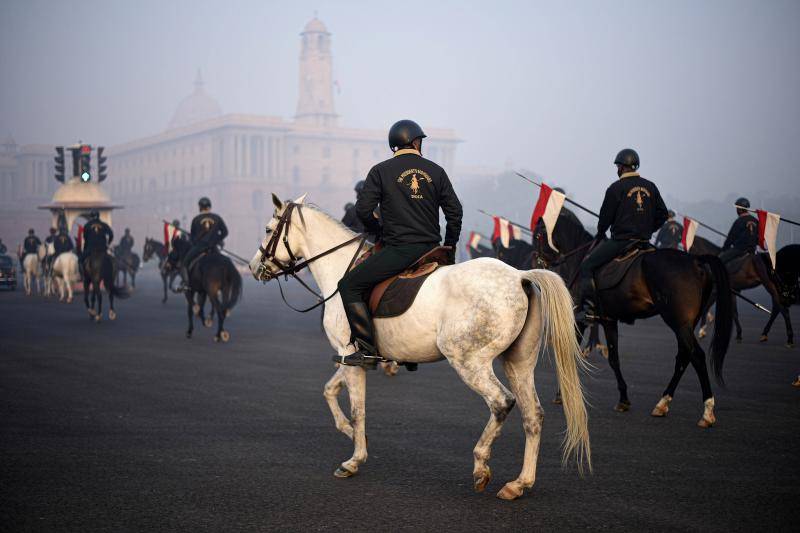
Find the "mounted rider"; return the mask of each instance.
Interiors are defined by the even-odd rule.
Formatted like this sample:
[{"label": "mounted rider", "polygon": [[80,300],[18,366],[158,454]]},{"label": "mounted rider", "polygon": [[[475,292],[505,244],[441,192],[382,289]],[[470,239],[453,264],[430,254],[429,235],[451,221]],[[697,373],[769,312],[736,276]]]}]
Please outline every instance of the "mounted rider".
[{"label": "mounted rider", "polygon": [[661,228],[658,233],[654,245],[655,243],[656,248],[668,248],[677,249],[682,239],[683,231],[683,227],[681,224],[674,220],[675,212],[671,208],[668,212],[668,219]]},{"label": "mounted rider", "polygon": [[731,226],[719,257],[722,262],[726,264],[734,260],[747,254],[754,254],[759,241],[759,226],[758,219],[752,216],[748,210],[743,208],[750,208],[750,201],[743,197],[736,200],[736,205],[742,208],[735,208],[738,216]]},{"label": "mounted rider", "polygon": [[2,242],[2,239],[0,239],[0,255],[4,255],[7,253],[7,249],[6,245]]},{"label": "mounted rider", "polygon": [[[349,201],[345,206],[345,214],[342,219],[342,223],[351,230],[357,233],[363,233],[365,229],[363,224],[358,216],[356,212],[356,205]],[[359,194],[364,187],[365,180],[359,180],[355,185],[354,189],[357,199]]]},{"label": "mounted rider", "polygon": [[211,212],[211,201],[206,197],[202,197],[198,203],[200,212],[192,221],[190,234],[192,246],[186,254],[181,263],[181,275],[183,279],[178,291],[182,292],[189,289],[189,270],[195,259],[203,253],[213,249],[223,241],[228,234],[228,230],[222,218],[218,215]]},{"label": "mounted rider", "polygon": [[[355,206],[357,215],[367,231],[381,237],[381,242],[372,255],[344,275],[338,286],[351,332],[351,342],[355,343],[357,351],[349,355],[332,357],[334,361],[345,365],[373,368],[382,360],[377,351],[372,318],[366,300],[371,289],[380,282],[403,271],[440,243],[439,208],[443,211],[446,219],[445,246],[452,247],[451,258],[453,262],[462,222],[462,206],[444,169],[422,156],[422,142],[426,135],[418,124],[410,120],[402,120],[395,123],[389,131],[388,140],[393,157],[376,165],[370,170]],[[381,210],[380,221],[374,212],[379,206]]]},{"label": "mounted rider", "polygon": [[119,243],[118,248],[121,255],[125,255],[131,253],[134,246],[134,239],[130,233],[130,229],[125,227],[124,234]]},{"label": "mounted rider", "polygon": [[113,240],[114,235],[112,230],[109,225],[102,221],[97,210],[93,210],[88,214],[89,221],[84,227],[83,234],[82,247],[79,265],[81,269],[81,275],[83,276],[85,260],[93,253],[107,253],[109,246]]},{"label": "mounted rider", "polygon": [[28,236],[24,239],[23,244],[23,248],[21,256],[21,261],[24,261],[25,256],[29,254],[38,254],[38,250],[42,243],[39,238],[35,234],[34,228],[28,229]]},{"label": "mounted rider", "polygon": [[[637,242],[649,242],[653,232],[659,229],[668,218],[668,211],[657,187],[650,181],[640,176],[637,171],[640,165],[639,155],[633,149],[627,148],[619,152],[614,161],[619,179],[607,188],[600,212],[595,241],[601,241],[580,266],[580,278],[579,293],[576,299],[578,306],[576,310],[578,320],[585,320],[586,314],[584,300],[594,293],[594,272]],[[611,228],[611,239],[604,241],[606,231]],[[592,298],[590,304],[596,299]]]},{"label": "mounted rider", "polygon": [[[57,234],[57,229],[54,227],[49,227],[49,235],[45,239],[46,250],[49,254],[49,245],[54,244],[55,239]],[[55,257],[54,255],[46,255],[45,261],[47,270],[51,268]]]},{"label": "mounted rider", "polygon": [[74,245],[71,238],[64,228],[62,229],[53,241],[55,252],[53,260],[63,253],[72,251],[74,249]]}]

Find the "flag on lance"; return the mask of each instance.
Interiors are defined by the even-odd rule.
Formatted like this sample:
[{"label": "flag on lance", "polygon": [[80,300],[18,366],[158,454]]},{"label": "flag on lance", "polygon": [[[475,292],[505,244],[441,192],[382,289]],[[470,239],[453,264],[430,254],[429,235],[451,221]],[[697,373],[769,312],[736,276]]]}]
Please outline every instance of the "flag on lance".
[{"label": "flag on lance", "polygon": [[178,235],[179,229],[175,226],[169,223],[164,222],[164,238],[165,248],[169,254],[172,250],[172,239]]},{"label": "flag on lance", "polygon": [[492,238],[492,242],[495,243],[499,238],[503,247],[508,248],[510,244],[512,233],[511,223],[507,220],[501,217],[493,216],[494,224],[494,228]]},{"label": "flag on lance", "polygon": [[777,231],[780,220],[780,215],[761,210],[756,210],[759,222],[759,246],[768,252],[774,269],[776,265],[776,245]]},{"label": "flag on lance", "polygon": [[566,198],[564,194],[554,190],[542,182],[538,199],[531,218],[531,231],[535,232],[538,223],[541,218],[544,221],[549,245],[553,250],[559,251],[554,245],[552,239],[552,232],[558,220],[558,217]]},{"label": "flag on lance", "polygon": [[689,252],[693,244],[694,239],[699,225],[697,221],[685,216],[684,219],[683,230],[681,242],[686,252]]},{"label": "flag on lance", "polygon": [[473,231],[470,235],[467,245],[468,250],[471,248],[477,250],[479,244],[482,239],[481,235]]}]

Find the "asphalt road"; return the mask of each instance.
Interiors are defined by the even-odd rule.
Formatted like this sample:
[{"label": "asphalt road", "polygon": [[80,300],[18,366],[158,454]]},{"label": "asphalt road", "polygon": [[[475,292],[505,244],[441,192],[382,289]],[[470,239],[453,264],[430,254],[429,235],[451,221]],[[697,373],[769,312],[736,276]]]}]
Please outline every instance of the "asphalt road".
[{"label": "asphalt road", "polygon": [[[659,318],[621,327],[622,366],[634,407],[623,415],[611,410],[617,399],[614,376],[601,356],[591,356],[598,369],[583,379],[592,403],[589,415],[595,473],[581,480],[574,467],[561,468],[559,443],[565,422],[559,406],[549,404],[554,392],[554,369],[549,359],[540,363],[535,377],[546,412],[536,486],[517,502],[496,500],[494,493],[519,473],[524,442],[519,413],[513,412],[494,448],[491,463],[494,478],[483,495],[472,492],[472,449],[489,415],[483,401],[465,387],[445,362],[390,377],[373,372],[368,379],[367,423],[371,456],[355,478],[335,479],[332,471],[351,454],[351,443],[335,430],[321,391],[333,370],[318,314],[301,315],[284,308],[275,288],[246,280],[243,300],[227,323],[233,339],[227,344],[214,344],[211,330],[199,327],[191,341],[184,338],[185,304],[179,296],[162,305],[153,271],[143,273],[133,298],[118,303],[118,320],[90,323],[81,302],[67,305],[17,293],[0,293],[0,529],[11,531],[357,531],[590,530],[667,531],[796,530],[800,505],[800,390],[789,385],[800,369],[800,351],[784,348],[783,324],[777,324],[767,345],[756,341],[765,316],[743,308],[745,342],[732,346],[724,367],[728,388],[715,387],[718,425],[707,431],[694,426],[703,411],[697,377],[689,368],[666,419],[648,416],[672,373],[676,343]],[[296,303],[309,301],[295,286],[289,293]]]}]

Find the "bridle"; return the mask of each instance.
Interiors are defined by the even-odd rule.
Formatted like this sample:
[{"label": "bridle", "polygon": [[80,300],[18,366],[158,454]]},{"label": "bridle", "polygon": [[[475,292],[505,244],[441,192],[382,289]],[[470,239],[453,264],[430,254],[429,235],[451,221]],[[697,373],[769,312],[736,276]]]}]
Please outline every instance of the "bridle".
[{"label": "bridle", "polygon": [[[350,270],[358,257],[367,239],[367,234],[358,234],[352,238],[306,260],[300,261],[291,250],[288,241],[288,237],[293,212],[296,209],[303,223],[302,204],[289,202],[281,216],[266,245],[258,248],[262,255],[254,275],[257,279],[265,283],[273,279],[277,279],[281,296],[286,305],[297,312],[308,312],[324,304],[338,293],[338,287],[330,296],[325,297],[312,289],[296,274],[313,262],[359,240],[359,245],[349,263],[345,272]],[[287,280],[290,275],[318,299],[317,303],[307,309],[299,309],[291,305],[286,299],[280,281],[280,276]],[[276,258],[278,246],[282,243],[290,259],[285,262]],[[270,271],[266,264],[267,260],[281,269],[274,273]]]}]

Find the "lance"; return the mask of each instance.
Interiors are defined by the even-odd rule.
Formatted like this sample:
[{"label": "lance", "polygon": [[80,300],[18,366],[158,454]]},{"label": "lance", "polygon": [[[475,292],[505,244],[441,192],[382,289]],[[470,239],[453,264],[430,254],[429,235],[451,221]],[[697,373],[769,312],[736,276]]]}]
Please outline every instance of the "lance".
[{"label": "lance", "polygon": [[[243,264],[249,266],[249,261],[226,249],[221,246],[220,251],[230,256],[230,257],[239,261]],[[182,228],[176,227],[175,229],[185,235],[190,236],[190,232],[188,232]],[[167,221],[162,219],[162,222],[166,224],[171,225],[171,223]]]},{"label": "lance", "polygon": [[719,231],[714,228],[709,226],[695,218],[684,214],[679,214],[679,216],[681,216],[685,218],[689,218],[694,221],[698,223],[699,226],[703,227],[716,234],[725,238],[727,238],[727,235]]},{"label": "lance", "polygon": [[[784,222],[798,226],[800,226],[800,223],[782,217],[781,216],[779,221]],[[734,203],[735,208],[745,210],[749,212],[757,212],[757,210],[756,210],[735,204]]]},{"label": "lance", "polygon": [[[598,214],[593,211],[574,201],[568,197],[565,197],[565,201],[566,201],[578,208],[598,218],[599,218],[599,214]],[[536,186],[541,188],[542,184],[535,181],[529,178],[518,172],[515,172],[518,176],[532,184]]]},{"label": "lance", "polygon": [[731,293],[732,292],[738,297],[748,303],[749,303],[758,309],[763,311],[767,313],[767,314],[771,314],[771,311],[764,306],[748,298],[743,295],[738,291],[731,289]]},{"label": "lance", "polygon": [[[509,223],[519,228],[525,233],[529,235],[533,235],[530,229],[525,226],[522,225],[512,221],[508,220]],[[495,218],[495,215],[493,215],[481,209],[478,209],[478,213],[479,212],[483,214],[492,218]],[[499,217],[497,218],[501,218],[503,217]]]}]

